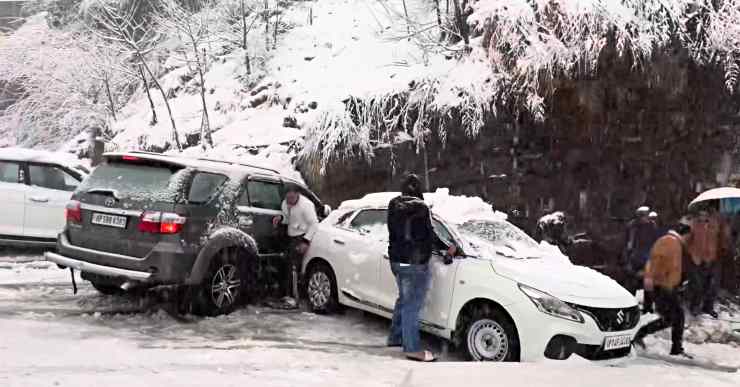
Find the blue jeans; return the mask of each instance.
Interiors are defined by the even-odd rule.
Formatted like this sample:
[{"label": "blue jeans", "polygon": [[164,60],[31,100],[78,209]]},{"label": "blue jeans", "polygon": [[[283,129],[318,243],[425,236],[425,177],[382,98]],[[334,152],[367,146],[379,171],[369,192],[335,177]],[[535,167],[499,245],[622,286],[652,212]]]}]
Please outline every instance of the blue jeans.
[{"label": "blue jeans", "polygon": [[388,338],[388,345],[402,344],[404,352],[421,352],[419,315],[424,303],[430,280],[428,265],[402,264],[391,261],[391,270],[395,277],[399,293],[394,310],[390,334]]}]

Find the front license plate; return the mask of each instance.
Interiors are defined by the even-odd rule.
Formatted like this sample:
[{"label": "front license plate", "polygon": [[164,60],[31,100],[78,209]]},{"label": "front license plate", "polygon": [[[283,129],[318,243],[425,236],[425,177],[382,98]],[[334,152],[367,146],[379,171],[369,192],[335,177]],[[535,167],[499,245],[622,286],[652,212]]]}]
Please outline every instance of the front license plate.
[{"label": "front license plate", "polygon": [[604,350],[610,350],[623,348],[631,346],[632,335],[622,335],[620,336],[613,336],[605,338],[604,346]]},{"label": "front license plate", "polygon": [[106,226],[120,228],[126,228],[127,217],[107,214],[101,213],[93,213],[91,223]]}]

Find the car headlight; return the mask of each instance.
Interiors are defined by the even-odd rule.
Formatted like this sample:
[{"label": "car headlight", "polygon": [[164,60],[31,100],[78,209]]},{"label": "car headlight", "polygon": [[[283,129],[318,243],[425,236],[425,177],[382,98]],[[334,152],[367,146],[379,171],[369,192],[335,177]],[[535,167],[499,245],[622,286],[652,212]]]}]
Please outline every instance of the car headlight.
[{"label": "car headlight", "polygon": [[538,310],[546,314],[572,321],[580,323],[584,322],[583,317],[579,311],[557,298],[549,294],[523,284],[518,284],[520,290],[534,303]]}]

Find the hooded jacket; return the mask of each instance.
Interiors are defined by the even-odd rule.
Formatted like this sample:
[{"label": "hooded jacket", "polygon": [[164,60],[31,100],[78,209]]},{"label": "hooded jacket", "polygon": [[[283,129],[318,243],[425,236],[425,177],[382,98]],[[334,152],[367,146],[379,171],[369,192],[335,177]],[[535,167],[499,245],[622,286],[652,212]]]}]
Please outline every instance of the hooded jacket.
[{"label": "hooded jacket", "polygon": [[427,264],[431,256],[436,238],[432,223],[429,208],[424,201],[416,197],[402,195],[391,200],[388,206],[388,221],[389,241],[388,254],[391,262],[410,264]]},{"label": "hooded jacket", "polygon": [[653,280],[655,286],[667,290],[672,290],[678,287],[682,282],[686,275],[685,271],[686,269],[685,264],[689,259],[687,250],[679,235],[672,231],[657,240],[652,249],[650,254],[650,258],[645,267],[645,277]]}]

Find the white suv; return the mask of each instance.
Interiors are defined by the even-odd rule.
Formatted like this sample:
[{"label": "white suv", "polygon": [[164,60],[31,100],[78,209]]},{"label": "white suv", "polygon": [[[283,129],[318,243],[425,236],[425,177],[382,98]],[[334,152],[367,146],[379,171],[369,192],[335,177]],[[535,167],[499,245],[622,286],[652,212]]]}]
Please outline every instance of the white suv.
[{"label": "white suv", "polygon": [[73,159],[64,154],[17,148],[0,148],[0,202],[3,210],[0,219],[0,245],[22,245],[55,246],[57,235],[65,225],[65,207],[75,189],[89,171]]},{"label": "white suv", "polygon": [[[434,228],[442,241],[459,246],[464,253],[448,266],[443,263],[442,255],[447,246],[440,245],[430,263],[432,279],[421,318],[423,329],[462,348],[470,359],[482,361],[529,361],[543,358],[564,359],[575,353],[589,359],[597,360],[627,356],[640,318],[637,300],[613,280],[589,268],[574,265],[554,246],[537,243],[522,231],[506,221],[504,214],[496,213],[480,199],[451,196],[444,189],[425,196],[425,201],[432,205]],[[389,264],[387,252],[387,204],[397,193],[378,193],[344,203],[316,228],[303,266],[308,300],[313,311],[329,313],[344,305],[390,318],[398,292]]]}]

